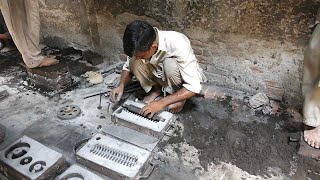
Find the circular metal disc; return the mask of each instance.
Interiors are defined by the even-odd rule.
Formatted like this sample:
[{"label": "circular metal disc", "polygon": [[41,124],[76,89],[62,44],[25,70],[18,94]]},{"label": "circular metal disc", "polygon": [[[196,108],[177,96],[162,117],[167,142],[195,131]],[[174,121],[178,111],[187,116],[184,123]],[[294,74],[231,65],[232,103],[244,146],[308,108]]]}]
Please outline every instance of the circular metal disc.
[{"label": "circular metal disc", "polygon": [[80,115],[81,111],[80,107],[76,105],[67,105],[63,107],[58,110],[58,115],[57,113],[58,118],[62,119],[63,120],[68,120],[73,119]]}]

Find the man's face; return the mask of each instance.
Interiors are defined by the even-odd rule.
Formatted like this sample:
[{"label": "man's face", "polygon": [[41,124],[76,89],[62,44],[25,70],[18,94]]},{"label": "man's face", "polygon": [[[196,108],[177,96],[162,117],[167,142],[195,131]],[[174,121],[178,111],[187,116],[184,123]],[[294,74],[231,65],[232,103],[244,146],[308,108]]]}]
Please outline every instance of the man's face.
[{"label": "man's face", "polygon": [[137,52],[135,56],[137,60],[138,59],[147,59],[145,60],[151,59],[152,55],[153,56],[157,49],[157,44],[153,44],[149,50],[145,52]]}]

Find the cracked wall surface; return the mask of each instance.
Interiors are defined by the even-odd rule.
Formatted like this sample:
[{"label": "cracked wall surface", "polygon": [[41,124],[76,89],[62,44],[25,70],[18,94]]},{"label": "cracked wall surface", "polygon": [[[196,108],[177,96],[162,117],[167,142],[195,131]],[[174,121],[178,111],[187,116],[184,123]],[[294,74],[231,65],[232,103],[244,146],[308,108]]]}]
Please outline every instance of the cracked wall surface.
[{"label": "cracked wall surface", "polygon": [[298,105],[302,103],[301,88],[303,53],[312,31],[310,27],[314,25],[315,16],[320,3],[318,0],[286,0],[282,1],[274,0],[267,1],[257,0],[250,1],[240,0],[218,0],[214,1],[194,0],[168,0],[164,1],[156,0],[121,0],[117,1],[105,0],[84,0],[56,1],[40,0],[43,42],[49,46],[66,47],[70,46],[83,50],[89,49],[104,55],[106,61],[112,63],[126,60],[122,48],[122,35],[126,24],[137,19],[145,20],[158,27],[165,30],[175,30],[185,33],[191,40],[195,52],[211,83],[222,86],[252,93],[263,92],[267,93],[270,97]]}]

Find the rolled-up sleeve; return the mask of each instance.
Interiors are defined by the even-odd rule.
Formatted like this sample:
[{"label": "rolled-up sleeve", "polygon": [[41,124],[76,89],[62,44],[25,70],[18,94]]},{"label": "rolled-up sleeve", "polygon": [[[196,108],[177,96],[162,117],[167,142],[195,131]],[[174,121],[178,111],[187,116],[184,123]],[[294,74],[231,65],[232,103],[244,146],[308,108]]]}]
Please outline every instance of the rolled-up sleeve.
[{"label": "rolled-up sleeve", "polygon": [[129,71],[130,73],[130,66],[129,68],[130,64],[130,58],[131,57],[127,56],[127,59],[124,65],[123,66],[122,70]]},{"label": "rolled-up sleeve", "polygon": [[180,71],[183,82],[182,86],[186,88],[188,90],[195,93],[200,93],[202,86],[201,87],[201,82],[203,82],[203,79],[200,72],[199,71],[198,65],[196,61],[196,59],[195,59],[190,62],[186,63],[187,62],[182,63],[180,60],[180,64],[178,61],[179,72]]},{"label": "rolled-up sleeve", "polygon": [[203,74],[202,70],[199,66],[196,58],[193,52],[189,39],[185,36],[184,35],[177,39],[179,40],[181,45],[176,49],[174,50],[176,51],[179,70],[181,74],[183,82],[182,86],[186,88],[188,90],[195,93],[200,93],[202,87],[200,82],[204,82],[206,78]]}]

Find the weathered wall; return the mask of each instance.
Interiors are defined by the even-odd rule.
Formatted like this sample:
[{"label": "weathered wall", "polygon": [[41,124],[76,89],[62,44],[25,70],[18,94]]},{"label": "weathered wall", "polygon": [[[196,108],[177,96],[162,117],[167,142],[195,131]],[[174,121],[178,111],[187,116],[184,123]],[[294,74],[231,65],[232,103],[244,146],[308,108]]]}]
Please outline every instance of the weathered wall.
[{"label": "weathered wall", "polygon": [[291,104],[302,104],[300,85],[302,70],[303,52],[311,33],[309,26],[313,25],[315,15],[320,4],[319,0],[266,0],[217,0],[213,1],[195,0],[120,0],[116,1],[106,0],[72,0],[66,1],[58,0],[54,1],[40,0],[41,7],[42,29],[45,44],[62,47],[71,46],[81,49],[90,49],[105,55],[106,61],[113,62],[123,60],[121,38],[126,24],[136,19],[143,19],[162,29],[175,30],[185,33],[191,40],[196,54],[210,81],[214,84],[254,93],[262,91],[274,98],[288,101]]}]

